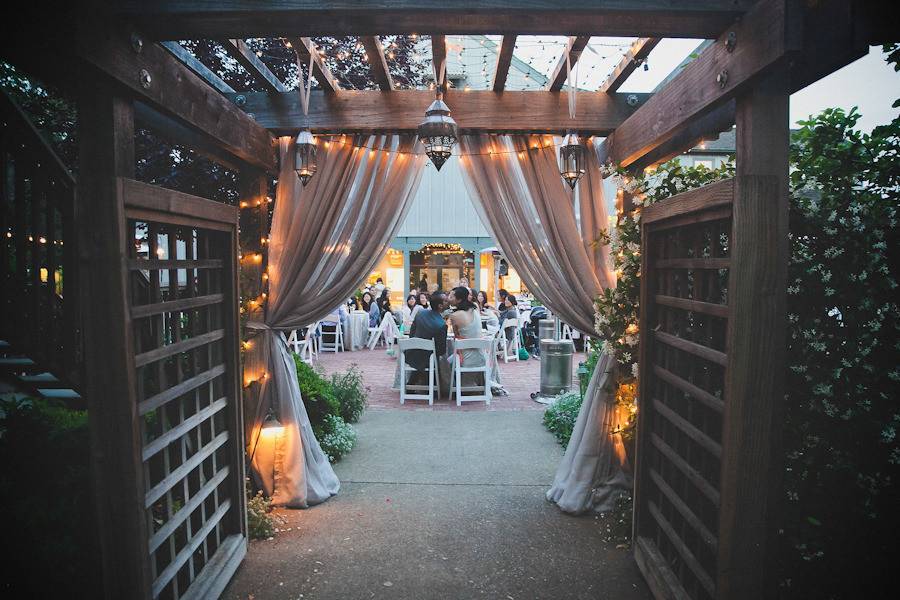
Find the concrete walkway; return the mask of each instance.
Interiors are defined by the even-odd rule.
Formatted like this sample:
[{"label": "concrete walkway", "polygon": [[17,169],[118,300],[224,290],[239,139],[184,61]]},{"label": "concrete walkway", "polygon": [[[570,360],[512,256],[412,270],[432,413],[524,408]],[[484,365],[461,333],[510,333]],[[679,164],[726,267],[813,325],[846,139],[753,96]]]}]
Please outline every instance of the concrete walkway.
[{"label": "concrete walkway", "polygon": [[287,520],[273,541],[251,542],[249,554],[223,597],[245,599],[466,599],[470,598],[529,599],[606,598],[624,600],[651,598],[628,551],[603,542],[603,525],[594,517],[567,517],[543,498],[563,451],[541,424],[541,412],[451,412],[383,410],[366,412],[358,426],[359,442],[355,450],[335,467],[343,485],[339,494],[324,504],[308,510],[278,511]]}]

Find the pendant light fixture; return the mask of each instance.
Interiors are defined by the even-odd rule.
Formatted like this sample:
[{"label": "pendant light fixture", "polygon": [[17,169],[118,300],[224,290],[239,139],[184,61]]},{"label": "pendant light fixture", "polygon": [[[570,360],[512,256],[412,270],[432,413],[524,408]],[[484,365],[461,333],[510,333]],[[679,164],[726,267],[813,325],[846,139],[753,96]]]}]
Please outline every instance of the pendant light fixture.
[{"label": "pendant light fixture", "polygon": [[[298,134],[294,143],[294,168],[304,188],[316,172],[317,168],[316,160],[317,150],[315,139],[308,128],[304,128]],[[315,48],[310,48],[310,58],[307,73],[307,80],[304,86],[303,72],[300,67],[298,54],[299,89],[301,97],[301,105],[304,113],[304,117],[308,117],[308,108],[311,91],[311,81]]]},{"label": "pendant light fixture", "polygon": [[316,160],[317,149],[313,135],[308,129],[304,129],[298,135],[295,141],[294,169],[304,187],[316,172],[317,169]]},{"label": "pendant light fixture", "polygon": [[[573,191],[578,182],[585,172],[585,151],[577,134],[570,129],[564,138],[559,151],[559,165],[560,175]],[[577,72],[574,85],[571,79],[571,69],[570,56],[567,51],[566,56],[569,112],[570,119],[574,119],[576,114]]]},{"label": "pendant light fixture", "polygon": [[564,137],[562,145],[559,150],[559,167],[561,176],[573,191],[578,182],[585,172],[585,164],[584,149],[577,134],[571,131]]},{"label": "pendant light fixture", "polygon": [[438,171],[451,155],[452,148],[458,139],[458,125],[450,115],[450,109],[443,100],[443,90],[446,67],[446,58],[439,68],[435,64],[436,92],[436,98],[426,111],[426,119],[417,127],[417,135],[425,147],[426,153]]}]

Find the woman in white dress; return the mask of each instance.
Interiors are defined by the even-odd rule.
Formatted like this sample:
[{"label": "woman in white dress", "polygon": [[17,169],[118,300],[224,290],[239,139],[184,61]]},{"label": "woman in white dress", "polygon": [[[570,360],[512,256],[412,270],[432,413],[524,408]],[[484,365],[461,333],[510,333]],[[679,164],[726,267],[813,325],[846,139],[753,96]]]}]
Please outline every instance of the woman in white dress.
[{"label": "woman in white dress", "polygon": [[[448,318],[457,339],[481,339],[482,333],[481,317],[476,305],[469,300],[470,291],[464,287],[457,287],[452,290],[449,297],[449,302],[455,309]],[[477,350],[462,350],[462,363],[464,367],[484,366],[484,355]]]},{"label": "woman in white dress", "polygon": [[406,331],[408,331],[412,324],[417,314],[422,308],[417,299],[417,295],[413,293],[408,296],[405,304],[401,309],[400,313],[402,317],[402,323]]}]

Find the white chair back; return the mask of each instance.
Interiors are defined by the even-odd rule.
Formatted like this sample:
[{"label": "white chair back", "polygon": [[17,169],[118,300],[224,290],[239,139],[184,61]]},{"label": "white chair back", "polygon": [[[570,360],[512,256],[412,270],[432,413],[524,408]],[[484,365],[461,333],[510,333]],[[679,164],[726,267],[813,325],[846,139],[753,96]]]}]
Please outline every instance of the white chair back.
[{"label": "white chair back", "polygon": [[435,343],[433,339],[414,338],[408,338],[400,339],[398,343],[400,352],[404,352],[408,350],[428,350],[434,352],[435,350]]},{"label": "white chair back", "polygon": [[[432,405],[437,388],[437,369],[435,343],[433,339],[413,338],[405,338],[398,341],[400,368],[400,403],[404,404],[407,399],[422,400],[428,400],[429,405]],[[407,385],[407,378],[410,373],[417,372],[417,369],[407,366],[405,352],[411,350],[422,350],[430,352],[428,374],[428,385]],[[408,393],[409,388],[415,391],[423,391],[427,389],[427,393]]]},{"label": "white chair back", "polygon": [[[455,389],[457,406],[460,406],[463,401],[483,401],[489,406],[491,398],[491,386],[490,375],[491,371],[490,352],[495,340],[481,338],[479,339],[457,339],[454,344],[454,354],[451,365],[451,387],[450,392],[451,398]],[[477,350],[482,354],[483,360],[481,365],[467,367],[463,366],[460,351],[464,350]],[[483,385],[463,386],[462,378],[464,373],[480,373],[483,378]],[[481,392],[476,395],[463,395],[462,391],[472,391]]]}]

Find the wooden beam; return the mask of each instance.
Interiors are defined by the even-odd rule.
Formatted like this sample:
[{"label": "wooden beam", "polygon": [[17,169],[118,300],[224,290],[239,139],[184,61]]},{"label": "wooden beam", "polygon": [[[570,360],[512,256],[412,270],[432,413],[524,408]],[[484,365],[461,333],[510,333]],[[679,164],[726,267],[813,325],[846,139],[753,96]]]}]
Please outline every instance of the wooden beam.
[{"label": "wooden beam", "polygon": [[242,39],[228,39],[221,42],[228,54],[233,58],[250,74],[253,79],[264,87],[267,92],[284,92],[289,91],[281,81],[268,67],[248,46]]},{"label": "wooden beam", "polygon": [[103,574],[104,598],[149,599],[151,582],[148,521],[144,506],[144,471],[141,459],[142,436],[137,411],[133,329],[129,307],[128,246],[134,242],[127,236],[123,196],[118,177],[134,175],[134,134],[131,101],[100,77],[85,77],[78,92],[78,135],[79,153],[78,198],[90,200],[76,203],[74,218],[78,235],[78,266],[85,377],[82,391],[87,400],[91,441],[91,476]]},{"label": "wooden beam", "polygon": [[135,98],[173,118],[182,124],[203,135],[227,152],[248,163],[274,173],[276,167],[272,136],[227,99],[212,88],[198,75],[158,45],[144,42],[137,44],[131,40],[131,32],[126,28],[111,28],[101,32],[82,36],[77,43],[76,52],[85,61],[115,81]]},{"label": "wooden beam", "polygon": [[514,33],[509,35],[504,35],[502,39],[500,48],[497,54],[497,60],[492,85],[493,92],[502,92],[505,86],[515,47],[517,37]]},{"label": "wooden beam", "polygon": [[[308,117],[304,117],[299,96],[295,91],[283,94],[245,93],[231,96],[248,112],[253,114],[256,122],[277,135],[290,135],[306,124],[316,133],[338,133],[413,132],[423,119],[424,111],[434,99],[434,93],[428,90],[396,90],[392,92],[344,90],[338,95],[314,91],[310,100]],[[585,93],[581,95],[576,119],[569,118],[566,96],[542,91],[506,91],[499,95],[490,90],[467,91],[452,89],[445,93],[445,99],[461,129],[466,132],[530,132],[559,133],[569,128],[584,134],[607,135],[628,118],[637,108],[629,105],[625,95],[615,94]],[[637,106],[648,99],[648,94],[636,94]]]},{"label": "wooden beam", "polygon": [[608,147],[607,151],[613,162],[622,166],[630,165],[689,126],[690,122],[730,100],[779,63],[787,60],[799,47],[800,34],[797,21],[788,11],[788,3],[783,0],[761,0],[740,22],[720,35],[717,41],[686,67],[604,142]]},{"label": "wooden beam", "polygon": [[781,441],[786,343],[787,270],[790,257],[788,230],[789,190],[788,186],[789,102],[787,71],[775,72],[737,99],[737,154],[732,226],[729,247],[731,263],[728,286],[730,316],[727,329],[727,363],[725,379],[722,444],[725,449],[721,462],[721,500],[716,588],[718,597],[739,600],[776,596],[777,512],[781,499],[782,454]]},{"label": "wooden beam", "polygon": [[313,56],[313,71],[312,76],[316,78],[321,88],[327,92],[332,93],[337,92],[340,88],[339,84],[319,54],[315,44],[309,37],[295,37],[291,38],[287,38],[295,52],[300,64],[305,66],[309,65],[310,56]]},{"label": "wooden beam", "polygon": [[372,75],[382,91],[392,91],[394,86],[386,60],[383,48],[377,36],[364,36],[359,39],[364,47],[371,69]]},{"label": "wooden beam", "polygon": [[[446,47],[446,37],[442,34],[433,34],[432,41],[433,70],[435,85],[441,76],[441,69],[446,63],[446,58],[447,54]],[[444,74],[444,91],[447,91],[446,78],[446,71]]]},{"label": "wooden beam", "polygon": [[368,4],[346,0],[233,0],[212,3],[199,0],[125,0],[114,4],[111,11],[153,33],[159,39],[237,38],[330,35],[334,36],[392,34],[400,32],[414,32],[425,35],[440,34],[598,35],[628,37],[670,37],[713,38],[752,6],[754,0],[574,0],[562,8],[557,0],[459,0],[449,3],[444,0],[398,0]]},{"label": "wooden beam", "polygon": [[582,36],[571,36],[568,41],[567,46],[560,58],[547,86],[547,90],[552,91],[560,91],[567,79],[568,73],[568,67],[574,68],[582,52],[587,45],[591,36],[586,35]]},{"label": "wooden beam", "polygon": [[638,66],[644,62],[660,40],[659,38],[639,38],[631,47],[617,66],[600,87],[600,92],[611,93],[616,92]]},{"label": "wooden beam", "polygon": [[207,67],[187,50],[177,42],[166,41],[159,44],[170,52],[173,56],[186,65],[203,79],[211,86],[223,94],[228,93],[234,93],[235,90],[214,72]]}]

